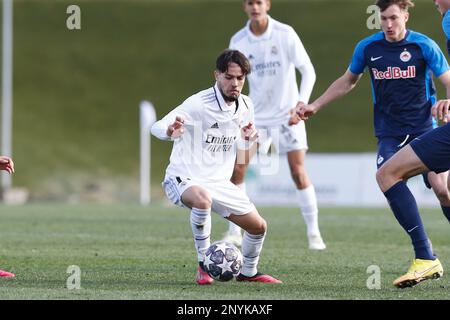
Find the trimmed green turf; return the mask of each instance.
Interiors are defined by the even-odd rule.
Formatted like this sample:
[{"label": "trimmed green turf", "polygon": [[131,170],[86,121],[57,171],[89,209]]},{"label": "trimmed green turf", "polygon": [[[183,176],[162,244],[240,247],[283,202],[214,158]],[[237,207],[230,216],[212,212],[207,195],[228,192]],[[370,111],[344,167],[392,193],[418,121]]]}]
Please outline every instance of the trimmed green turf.
[{"label": "trimmed green turf", "polygon": [[[55,205],[29,205],[22,207],[0,206],[0,266],[17,274],[15,279],[0,279],[0,299],[301,299],[450,299],[450,278],[446,275],[438,281],[427,281],[413,288],[401,290],[392,287],[392,281],[408,269],[412,255],[409,240],[388,209],[322,209],[320,215],[321,230],[329,249],[323,252],[312,252],[307,249],[304,224],[297,209],[277,208],[261,208],[260,213],[268,220],[269,230],[260,261],[260,270],[272,274],[284,281],[284,285],[271,285],[230,282],[201,287],[194,283],[196,263],[188,216],[188,211],[171,207],[108,206],[92,205],[73,206]],[[450,265],[449,224],[438,210],[423,210],[423,218],[434,247],[446,270]],[[81,269],[81,290],[68,290],[66,286],[69,265],[78,265]],[[369,265],[378,265],[381,270],[381,290],[369,290],[366,286]],[[227,225],[214,214],[213,221],[213,240],[218,240]]]}]

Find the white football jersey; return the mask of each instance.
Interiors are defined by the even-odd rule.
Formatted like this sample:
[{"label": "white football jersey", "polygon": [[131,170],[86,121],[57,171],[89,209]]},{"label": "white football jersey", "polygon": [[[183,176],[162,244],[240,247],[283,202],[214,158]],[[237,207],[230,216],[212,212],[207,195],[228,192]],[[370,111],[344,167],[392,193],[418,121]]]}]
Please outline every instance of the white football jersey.
[{"label": "white football jersey", "polygon": [[177,116],[184,118],[184,132],[179,138],[173,139],[174,143],[170,158],[170,162],[166,170],[166,176],[186,178],[209,182],[229,180],[232,174],[236,157],[236,141],[240,136],[240,128],[254,121],[253,103],[249,97],[241,94],[237,101],[230,106],[226,104],[216,84],[215,86],[195,94],[187,99],[163,118],[152,125],[151,133],[162,140],[171,140],[166,133],[168,126],[174,122]]},{"label": "white football jersey", "polygon": [[[234,35],[231,39],[229,48],[241,51],[249,60],[252,68],[251,74],[246,77],[249,81],[249,95],[255,105],[255,117],[257,126],[277,126],[288,123],[289,115],[289,110],[295,107],[298,101],[308,103],[315,81],[315,72],[309,57],[300,39],[292,27],[274,20],[269,16],[268,28],[263,35],[255,36],[250,29],[250,20],[246,26]],[[302,78],[300,89],[297,84],[296,75],[296,68],[300,71]]]}]

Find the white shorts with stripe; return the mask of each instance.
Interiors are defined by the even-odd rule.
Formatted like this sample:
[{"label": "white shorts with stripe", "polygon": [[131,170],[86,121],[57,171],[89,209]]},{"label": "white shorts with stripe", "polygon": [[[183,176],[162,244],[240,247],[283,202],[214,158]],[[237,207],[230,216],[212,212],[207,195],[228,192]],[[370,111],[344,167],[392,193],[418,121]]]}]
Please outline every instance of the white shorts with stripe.
[{"label": "white shorts with stripe", "polygon": [[308,148],[306,130],[304,121],[300,121],[297,125],[283,125],[276,127],[272,127],[258,126],[257,121],[256,123],[259,136],[258,140],[259,146],[259,151],[263,153],[267,153],[271,145],[273,145],[277,153],[284,154],[292,151],[303,150],[307,150]]},{"label": "white shorts with stripe", "polygon": [[166,176],[162,184],[162,186],[169,200],[174,204],[182,207],[186,207],[182,202],[182,195],[188,188],[196,185],[205,189],[211,197],[212,201],[212,210],[225,218],[231,214],[238,215],[244,215],[257,209],[244,192],[230,181],[228,180],[217,182],[196,182],[194,179],[181,177]]}]

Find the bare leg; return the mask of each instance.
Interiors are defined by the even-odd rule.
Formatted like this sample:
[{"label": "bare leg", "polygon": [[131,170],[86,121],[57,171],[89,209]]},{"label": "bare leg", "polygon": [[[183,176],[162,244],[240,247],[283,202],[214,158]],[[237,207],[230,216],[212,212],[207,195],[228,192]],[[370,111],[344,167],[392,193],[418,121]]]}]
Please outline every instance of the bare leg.
[{"label": "bare leg", "polygon": [[429,172],[428,175],[428,179],[433,190],[441,205],[445,207],[449,207],[450,205],[450,195],[449,190],[447,186],[448,172],[444,172],[438,174],[434,172]]},{"label": "bare leg", "polygon": [[[256,143],[246,152],[238,151],[233,173],[231,178],[231,182],[233,183],[246,193],[245,181],[245,176],[249,163],[251,159],[257,151],[257,145]],[[242,241],[241,231],[240,227],[233,223],[234,222],[229,222],[228,232],[225,235],[223,240],[234,244],[240,246]]]},{"label": "bare leg", "polygon": [[400,150],[381,167],[377,172],[376,178],[382,192],[385,192],[401,180],[406,180],[411,177],[420,174],[429,170],[415,153],[411,147],[408,145]]}]

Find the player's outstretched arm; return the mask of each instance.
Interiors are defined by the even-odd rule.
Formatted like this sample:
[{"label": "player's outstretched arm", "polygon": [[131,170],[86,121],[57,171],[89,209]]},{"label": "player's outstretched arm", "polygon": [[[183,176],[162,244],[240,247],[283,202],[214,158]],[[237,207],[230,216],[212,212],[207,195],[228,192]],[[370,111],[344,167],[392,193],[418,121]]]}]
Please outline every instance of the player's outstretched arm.
[{"label": "player's outstretched arm", "polygon": [[361,78],[362,74],[355,74],[348,70],[341,77],[334,81],[324,93],[317,99],[313,103],[306,105],[299,104],[296,111],[298,116],[303,120],[305,120],[316,113],[325,106],[337,99],[345,95],[353,89],[356,85],[360,78]]},{"label": "player's outstretched arm", "polygon": [[179,110],[175,109],[173,111],[160,120],[156,122],[152,125],[151,132],[156,138],[163,140],[171,141],[178,138],[185,132],[186,116],[190,116],[182,112],[176,112]]},{"label": "player's outstretched arm", "polygon": [[14,164],[12,159],[8,157],[4,156],[0,156],[0,170],[4,170],[11,174],[14,172]]},{"label": "player's outstretched arm", "polygon": [[241,128],[241,137],[237,141],[237,153],[236,164],[248,164],[252,156],[256,151],[257,144],[255,144],[259,136],[259,135],[255,127],[253,122],[249,122],[247,125]]},{"label": "player's outstretched arm", "polygon": [[450,117],[449,113],[450,103],[450,70],[440,76],[439,79],[443,84],[446,87],[447,99],[438,100],[432,108],[431,112],[433,117],[434,117],[444,122],[444,123],[448,123],[450,121],[449,117]]}]

